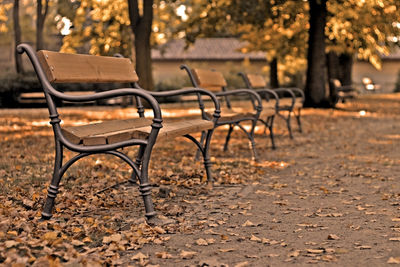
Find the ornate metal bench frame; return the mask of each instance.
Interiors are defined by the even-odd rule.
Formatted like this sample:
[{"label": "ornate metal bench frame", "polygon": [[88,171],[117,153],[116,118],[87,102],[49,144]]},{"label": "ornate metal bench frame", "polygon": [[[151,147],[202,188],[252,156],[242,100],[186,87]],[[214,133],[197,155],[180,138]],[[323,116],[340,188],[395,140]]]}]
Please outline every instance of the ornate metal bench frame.
[{"label": "ornate metal bench frame", "polygon": [[[153,218],[156,214],[151,196],[151,187],[148,176],[148,168],[152,149],[160,133],[166,135],[175,133],[184,136],[195,143],[203,157],[208,181],[213,181],[209,151],[212,134],[220,113],[218,100],[211,92],[198,88],[183,89],[160,93],[152,93],[158,96],[173,96],[183,94],[202,94],[211,98],[215,108],[212,118],[204,116],[204,118],[210,121],[208,130],[187,127],[183,124],[175,124],[170,127],[162,121],[162,113],[158,103],[151,93],[140,88],[137,84],[137,76],[132,66],[131,77],[112,77],[102,78],[95,65],[93,76],[90,81],[85,81],[85,76],[78,81],[73,77],[64,77],[67,81],[74,82],[130,82],[133,88],[125,88],[96,93],[89,95],[69,95],[56,90],[52,85],[45,70],[34,50],[28,44],[20,44],[17,48],[18,53],[26,53],[31,61],[44,92],[48,107],[50,118],[50,123],[53,129],[55,142],[55,156],[54,169],[45,204],[42,213],[43,219],[50,219],[58,192],[61,179],[70,166],[80,159],[90,155],[102,153],[117,156],[128,164],[133,170],[130,181],[134,182],[139,181],[139,188],[145,207],[145,216],[149,219]],[[55,100],[59,99],[77,103],[117,97],[120,96],[134,96],[136,99],[139,117],[144,119],[144,110],[141,99],[146,100],[153,112],[153,119],[143,133],[146,138],[131,138],[113,143],[85,145],[81,143],[77,144],[69,140],[60,124],[61,120],[58,113]],[[129,146],[140,146],[135,162],[125,154],[117,150]],[[78,153],[63,164],[63,147]],[[190,133],[201,131],[205,138],[205,144],[196,140]],[[97,60],[102,57],[83,55]],[[109,58],[114,60],[130,61],[126,59]],[[97,66],[104,71],[107,66]],[[114,70],[116,76],[120,76],[118,72]],[[53,71],[51,66],[46,71]],[[68,54],[57,53],[64,55]]]}]

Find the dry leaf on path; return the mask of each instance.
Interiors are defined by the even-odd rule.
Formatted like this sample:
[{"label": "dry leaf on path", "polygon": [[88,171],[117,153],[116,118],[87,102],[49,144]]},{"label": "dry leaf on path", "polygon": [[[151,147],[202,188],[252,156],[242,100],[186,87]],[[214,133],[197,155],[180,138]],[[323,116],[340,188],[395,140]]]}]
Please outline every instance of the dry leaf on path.
[{"label": "dry leaf on path", "polygon": [[250,239],[252,241],[258,242],[262,242],[263,241],[259,238],[253,235],[252,235]]},{"label": "dry leaf on path", "polygon": [[400,264],[400,257],[390,257],[387,262],[389,264]]},{"label": "dry leaf on path", "polygon": [[200,238],[196,240],[195,243],[200,246],[205,246],[209,245],[207,241],[205,239],[201,238]]},{"label": "dry leaf on path", "polygon": [[340,237],[334,234],[329,234],[327,238],[329,240],[336,240],[340,239]]},{"label": "dry leaf on path", "polygon": [[243,224],[242,225],[242,226],[247,227],[251,227],[255,226],[255,224],[248,220]]},{"label": "dry leaf on path", "polygon": [[246,260],[245,262],[241,262],[233,266],[236,267],[244,267],[249,266],[249,264]]},{"label": "dry leaf on path", "polygon": [[168,259],[174,258],[173,257],[173,256],[167,252],[163,251],[161,252],[156,252],[155,254],[157,258]]},{"label": "dry leaf on path", "polygon": [[321,254],[325,251],[322,249],[307,249],[307,252],[313,254]]},{"label": "dry leaf on path", "polygon": [[42,237],[42,240],[48,241],[50,242],[56,240],[58,236],[58,232],[49,232],[45,233]]},{"label": "dry leaf on path", "polygon": [[182,250],[180,254],[180,257],[183,259],[190,259],[194,257],[195,254],[196,256],[197,252],[192,251],[188,251]]},{"label": "dry leaf on path", "polygon": [[116,234],[109,236],[105,236],[104,235],[103,240],[102,242],[106,244],[111,243],[109,242],[114,242],[118,243],[122,238],[121,234]]},{"label": "dry leaf on path", "polygon": [[298,257],[300,254],[300,250],[296,250],[288,254],[288,257]]},{"label": "dry leaf on path", "polygon": [[130,260],[136,260],[143,261],[143,260],[148,258],[148,255],[144,255],[143,253],[139,252],[130,258],[132,259]]}]

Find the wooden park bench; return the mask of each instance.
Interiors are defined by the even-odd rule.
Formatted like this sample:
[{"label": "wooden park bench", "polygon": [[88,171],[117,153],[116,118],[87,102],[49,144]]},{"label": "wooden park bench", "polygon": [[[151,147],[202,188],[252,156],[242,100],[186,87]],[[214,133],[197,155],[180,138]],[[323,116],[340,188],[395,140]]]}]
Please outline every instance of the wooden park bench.
[{"label": "wooden park bench", "polygon": [[[209,147],[213,131],[219,115],[219,104],[217,98],[211,93],[205,90],[197,88],[184,89],[167,92],[155,93],[160,96],[173,96],[183,94],[200,94],[210,97],[214,106],[214,113],[210,116],[201,118],[168,123],[162,122],[162,112],[156,99],[148,92],[140,88],[137,84],[138,79],[132,63],[129,59],[122,58],[60,53],[48,51],[40,51],[36,53],[28,44],[22,44],[17,47],[19,53],[26,52],[32,63],[43,88],[47,103],[55,139],[55,160],[53,176],[48,190],[47,199],[44,205],[42,216],[45,220],[51,218],[55,199],[58,193],[60,180],[71,165],[80,159],[90,155],[101,153],[110,154],[118,157],[132,167],[133,171],[130,181],[135,183],[139,181],[139,190],[143,199],[145,208],[145,216],[149,219],[154,217],[155,213],[151,196],[151,187],[148,176],[148,168],[153,146],[157,141],[162,140],[169,143],[175,136],[182,136],[186,137],[195,143],[203,156],[208,181],[212,181],[211,166],[209,154]],[[137,118],[107,121],[73,127],[61,127],[61,119],[56,104],[57,99],[78,103],[112,98],[121,96],[134,96],[138,110]],[[53,87],[53,83],[125,83],[130,84],[129,88],[116,89],[87,95],[70,95],[58,91]],[[129,146],[138,146],[138,153],[135,161],[131,159],[119,149]],[[63,147],[78,153],[66,162],[63,162]],[[146,101],[153,113],[153,118],[145,118],[142,101]],[[205,132],[205,143],[200,143],[190,134]]]},{"label": "wooden park bench", "polygon": [[[253,159],[257,160],[258,156],[256,151],[254,137],[254,130],[262,109],[261,99],[258,94],[251,90],[247,89],[243,89],[227,90],[227,83],[221,72],[196,68],[191,70],[187,65],[182,65],[180,68],[186,70],[194,87],[207,89],[213,92],[221,100],[220,102],[225,104],[221,111],[221,116],[216,125],[216,127],[227,125],[229,125],[229,129],[226,138],[224,146],[224,151],[228,150],[228,146],[232,132],[236,126],[244,132],[249,140],[253,155]],[[252,110],[250,111],[241,109],[232,102],[230,97],[240,97],[242,100],[244,95],[253,102]],[[250,130],[247,130],[241,123],[250,121],[251,125]],[[262,112],[269,112],[270,116],[274,116],[274,110],[265,110]],[[273,118],[271,122],[272,125]]]},{"label": "wooden park bench", "polygon": [[270,89],[278,95],[279,99],[273,98],[271,100],[271,94],[266,94],[264,89],[267,89],[267,84],[263,76],[256,74],[248,74],[241,72],[239,74],[243,79],[247,87],[252,89],[256,89],[256,91],[263,94],[263,99],[267,101],[263,106],[268,107],[275,104],[277,115],[284,119],[286,122],[290,137],[293,138],[292,130],[291,125],[291,114],[294,114],[298,125],[299,131],[302,132],[301,117],[301,110],[303,106],[305,99],[304,93],[301,89],[297,88],[280,88]]},{"label": "wooden park bench", "polygon": [[332,101],[334,105],[335,103],[340,102],[344,103],[349,99],[353,99],[358,96],[358,92],[353,86],[349,85],[342,85],[340,81],[337,79],[330,79],[329,82],[329,86],[331,91],[334,91],[331,94],[333,97]]}]

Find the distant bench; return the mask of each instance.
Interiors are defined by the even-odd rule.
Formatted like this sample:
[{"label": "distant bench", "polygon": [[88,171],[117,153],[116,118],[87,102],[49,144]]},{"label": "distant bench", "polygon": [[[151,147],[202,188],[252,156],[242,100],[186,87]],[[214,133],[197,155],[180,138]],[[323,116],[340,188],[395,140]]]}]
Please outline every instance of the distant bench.
[{"label": "distant bench", "polygon": [[330,79],[329,83],[330,89],[331,90],[333,90],[335,98],[333,101],[335,103],[340,102],[344,103],[349,99],[353,99],[357,97],[358,96],[358,92],[353,86],[349,85],[342,85],[340,81],[337,79]]}]

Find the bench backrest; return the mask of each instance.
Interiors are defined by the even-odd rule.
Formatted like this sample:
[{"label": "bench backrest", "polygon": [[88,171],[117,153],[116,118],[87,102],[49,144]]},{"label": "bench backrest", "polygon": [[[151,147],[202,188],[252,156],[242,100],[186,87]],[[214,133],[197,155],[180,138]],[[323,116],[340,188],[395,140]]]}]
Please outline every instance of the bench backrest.
[{"label": "bench backrest", "polygon": [[247,78],[249,82],[251,87],[254,88],[266,88],[267,86],[267,84],[263,76],[262,76],[258,74],[247,74]]},{"label": "bench backrest", "polygon": [[197,69],[192,69],[192,73],[193,73],[197,83],[199,87],[210,90],[210,91],[217,92],[222,91],[222,88],[227,86],[227,83],[221,72],[214,71],[202,69],[199,69],[195,68]]},{"label": "bench backrest", "polygon": [[138,82],[138,77],[135,71],[134,66],[130,60],[126,58],[109,57],[89,55],[60,53],[51,51],[41,50],[36,53],[49,81],[55,83],[119,83]]}]

